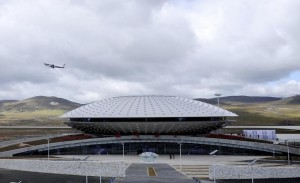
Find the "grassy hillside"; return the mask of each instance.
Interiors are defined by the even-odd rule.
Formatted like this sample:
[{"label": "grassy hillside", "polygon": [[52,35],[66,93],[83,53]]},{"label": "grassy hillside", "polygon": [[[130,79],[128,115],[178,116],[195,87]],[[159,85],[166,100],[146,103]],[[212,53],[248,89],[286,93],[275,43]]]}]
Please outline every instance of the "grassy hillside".
[{"label": "grassy hillside", "polygon": [[[282,98],[274,97],[269,97],[253,96],[255,97],[249,96],[228,96],[224,97],[220,97],[219,100],[220,104],[225,104],[223,105],[230,104],[228,105],[235,104],[243,104],[260,103],[271,102],[278,101],[282,100]],[[217,105],[218,98],[213,98],[207,99],[199,98],[194,100],[199,100],[205,102],[215,105]]]},{"label": "grassy hillside", "polygon": [[[231,111],[239,115],[235,124],[236,125],[300,125],[300,95],[295,96],[281,99],[280,98],[266,97],[250,97],[246,96],[230,97],[220,97],[220,107]],[[204,101],[206,102],[216,104],[217,98],[212,99],[208,99]]]},{"label": "grassy hillside", "polygon": [[81,105],[61,98],[53,97],[48,97],[40,96],[18,101],[0,101],[0,125],[63,125],[63,121],[58,117],[68,111],[81,106]]},{"label": "grassy hillside", "polygon": [[[225,97],[220,97],[220,107],[231,111],[239,115],[235,124],[236,125],[300,125],[300,95],[286,98],[264,97],[235,96]],[[64,125],[62,119],[58,118],[58,117],[66,112],[78,107],[82,105],[60,98],[39,96],[20,101],[8,100],[4,100],[0,101],[0,125]],[[212,104],[217,105],[217,98],[213,98],[211,99],[196,99]]]}]

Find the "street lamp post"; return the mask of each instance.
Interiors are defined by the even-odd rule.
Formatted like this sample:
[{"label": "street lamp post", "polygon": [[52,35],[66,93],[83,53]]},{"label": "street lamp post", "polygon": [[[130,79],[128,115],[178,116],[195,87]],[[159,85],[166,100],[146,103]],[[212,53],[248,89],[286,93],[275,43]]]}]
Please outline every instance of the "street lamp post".
[{"label": "street lamp post", "polygon": [[181,155],[181,150],[182,142],[179,143],[180,149],[180,172],[182,170],[182,166]]},{"label": "street lamp post", "polygon": [[124,161],[124,146],[125,146],[123,141],[122,143],[122,153],[123,163]]},{"label": "street lamp post", "polygon": [[253,171],[253,167],[254,163],[258,160],[256,159],[255,159],[251,161],[249,165],[251,166],[251,175],[252,183],[254,183],[254,178]]},{"label": "street lamp post", "polygon": [[49,150],[49,144],[51,139],[50,138],[46,139],[48,140],[48,162],[49,160],[49,153],[50,155]]},{"label": "street lamp post", "polygon": [[289,149],[288,140],[286,140],[287,147],[288,159],[288,165],[290,165],[290,154]]},{"label": "street lamp post", "polygon": [[275,153],[275,145],[276,145],[280,142],[277,140],[273,142],[273,158],[275,159],[276,154]]},{"label": "street lamp post", "polygon": [[101,169],[99,178],[99,182],[102,183],[102,177],[101,179],[102,175],[102,167]]},{"label": "street lamp post", "polygon": [[[87,159],[91,156],[88,156],[82,160],[87,161]],[[88,175],[86,175],[86,183],[88,183]],[[87,168],[87,163],[86,166]],[[87,172],[86,171],[86,173],[87,173]],[[100,178],[100,180],[101,180],[101,179]]]},{"label": "street lamp post", "polygon": [[[213,173],[214,183],[216,183],[215,172],[215,165],[213,165]],[[210,153],[209,154],[213,156],[215,158],[216,155],[215,155],[218,151],[219,150],[215,150]],[[216,160],[212,161],[215,162],[215,161]]]},{"label": "street lamp post", "polygon": [[221,95],[222,94],[218,93],[213,95],[217,96],[218,104],[218,108],[219,106],[219,98]]}]

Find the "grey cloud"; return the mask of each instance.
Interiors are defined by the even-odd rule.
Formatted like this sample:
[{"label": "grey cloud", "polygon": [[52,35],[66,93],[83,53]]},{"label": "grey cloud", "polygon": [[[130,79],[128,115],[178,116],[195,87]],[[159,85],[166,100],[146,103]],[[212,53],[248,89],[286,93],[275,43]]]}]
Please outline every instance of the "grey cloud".
[{"label": "grey cloud", "polygon": [[[273,95],[281,95],[286,91],[280,87],[296,91],[299,81],[282,83],[272,87],[267,83],[278,81],[288,77],[290,73],[300,70],[298,51],[300,47],[299,24],[300,15],[298,11],[300,4],[298,0],[252,1],[151,1],[140,1],[136,0],[124,1],[117,0],[91,1],[64,0],[26,1],[15,0],[13,1],[0,1],[0,80],[1,84],[0,97],[4,99],[8,96],[27,97],[34,95],[41,95],[40,91],[46,95],[59,95],[75,101],[85,102],[116,95],[145,94],[160,94],[181,95],[193,97],[206,97],[215,92],[221,92],[225,94],[244,94],[251,90],[254,95],[263,94],[267,91],[272,94],[272,89],[277,88]],[[53,70],[43,66],[43,61],[60,65],[65,63],[68,67],[63,70]]]}]

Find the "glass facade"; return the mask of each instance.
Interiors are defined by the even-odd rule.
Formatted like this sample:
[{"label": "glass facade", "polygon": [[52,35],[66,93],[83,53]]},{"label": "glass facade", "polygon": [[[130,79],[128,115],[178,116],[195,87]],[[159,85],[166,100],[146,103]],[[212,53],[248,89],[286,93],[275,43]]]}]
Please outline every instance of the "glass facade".
[{"label": "glass facade", "polygon": [[[273,152],[265,152],[253,150],[239,148],[235,148],[222,146],[218,146],[195,144],[182,144],[181,148],[182,155],[207,155],[214,150],[218,150],[218,155],[263,155],[272,156]],[[123,154],[123,146],[120,142],[120,144],[108,144],[94,145],[73,147],[50,150],[50,155],[82,155],[105,154]],[[161,155],[166,154],[164,155],[173,154],[179,154],[180,150],[179,151],[180,145],[177,143],[158,143],[151,142],[147,143],[124,143],[124,154],[129,155],[135,155],[139,154],[143,152],[153,152]],[[25,153],[27,154],[38,155],[46,155],[49,151],[36,151],[32,152]]]}]

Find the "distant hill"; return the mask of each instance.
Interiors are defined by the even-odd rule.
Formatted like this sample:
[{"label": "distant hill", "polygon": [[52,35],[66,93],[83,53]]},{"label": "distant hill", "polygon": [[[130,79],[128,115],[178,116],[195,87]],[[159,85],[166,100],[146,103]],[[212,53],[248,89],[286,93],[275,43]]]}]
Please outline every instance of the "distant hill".
[{"label": "distant hill", "polygon": [[17,102],[19,100],[0,100],[0,103],[6,103]]},{"label": "distant hill", "polygon": [[0,110],[1,108],[1,107],[5,105],[6,104],[10,103],[17,102],[17,100],[0,100]]},{"label": "distant hill", "polygon": [[62,98],[41,96],[37,96],[27,99],[18,101],[14,100],[4,100],[0,101],[0,125],[63,125],[62,119],[57,118],[66,112],[81,106],[81,104],[75,103]]},{"label": "distant hill", "polygon": [[255,96],[229,96],[227,97],[221,97],[220,100],[224,102],[224,101],[226,102],[230,102],[247,103],[256,103],[269,102],[281,100],[282,98],[275,97],[271,97]]},{"label": "distant hill", "polygon": [[78,107],[82,105],[80,104],[66,100],[66,99],[54,97],[37,96],[35,97],[34,97],[19,101],[15,101],[3,102],[1,108],[0,106],[0,111],[8,110],[25,111],[32,111],[44,109],[51,110],[51,109],[60,110],[70,110]]},{"label": "distant hill", "polygon": [[281,100],[274,102],[274,104],[287,105],[300,105],[300,95],[295,95],[295,96],[284,98]]},{"label": "distant hill", "polygon": [[[258,103],[269,102],[278,101],[282,99],[282,98],[275,97],[271,97],[255,96],[228,96],[224,97],[220,97],[219,100],[220,104],[224,104],[241,103]],[[199,98],[194,100],[198,100],[212,104],[217,104],[217,98],[213,98],[207,99]]]},{"label": "distant hill", "polygon": [[[236,96],[222,97],[219,98],[220,103],[220,107],[226,109],[235,113],[239,115],[239,117],[234,119],[238,121],[232,125],[300,125],[300,95],[285,98],[269,97]],[[217,106],[217,98],[204,99],[198,98],[198,100],[212,104]]]},{"label": "distant hill", "polygon": [[[269,97],[236,96],[220,97],[219,99],[220,103],[220,107],[233,112],[239,115],[235,120],[238,120],[232,125],[300,125],[300,95],[285,98]],[[38,96],[19,101],[13,100],[0,100],[0,125],[64,125],[64,119],[59,118],[62,114],[83,105],[62,98],[52,97]],[[198,100],[212,104],[217,106],[217,98],[204,99],[198,98]]]}]

